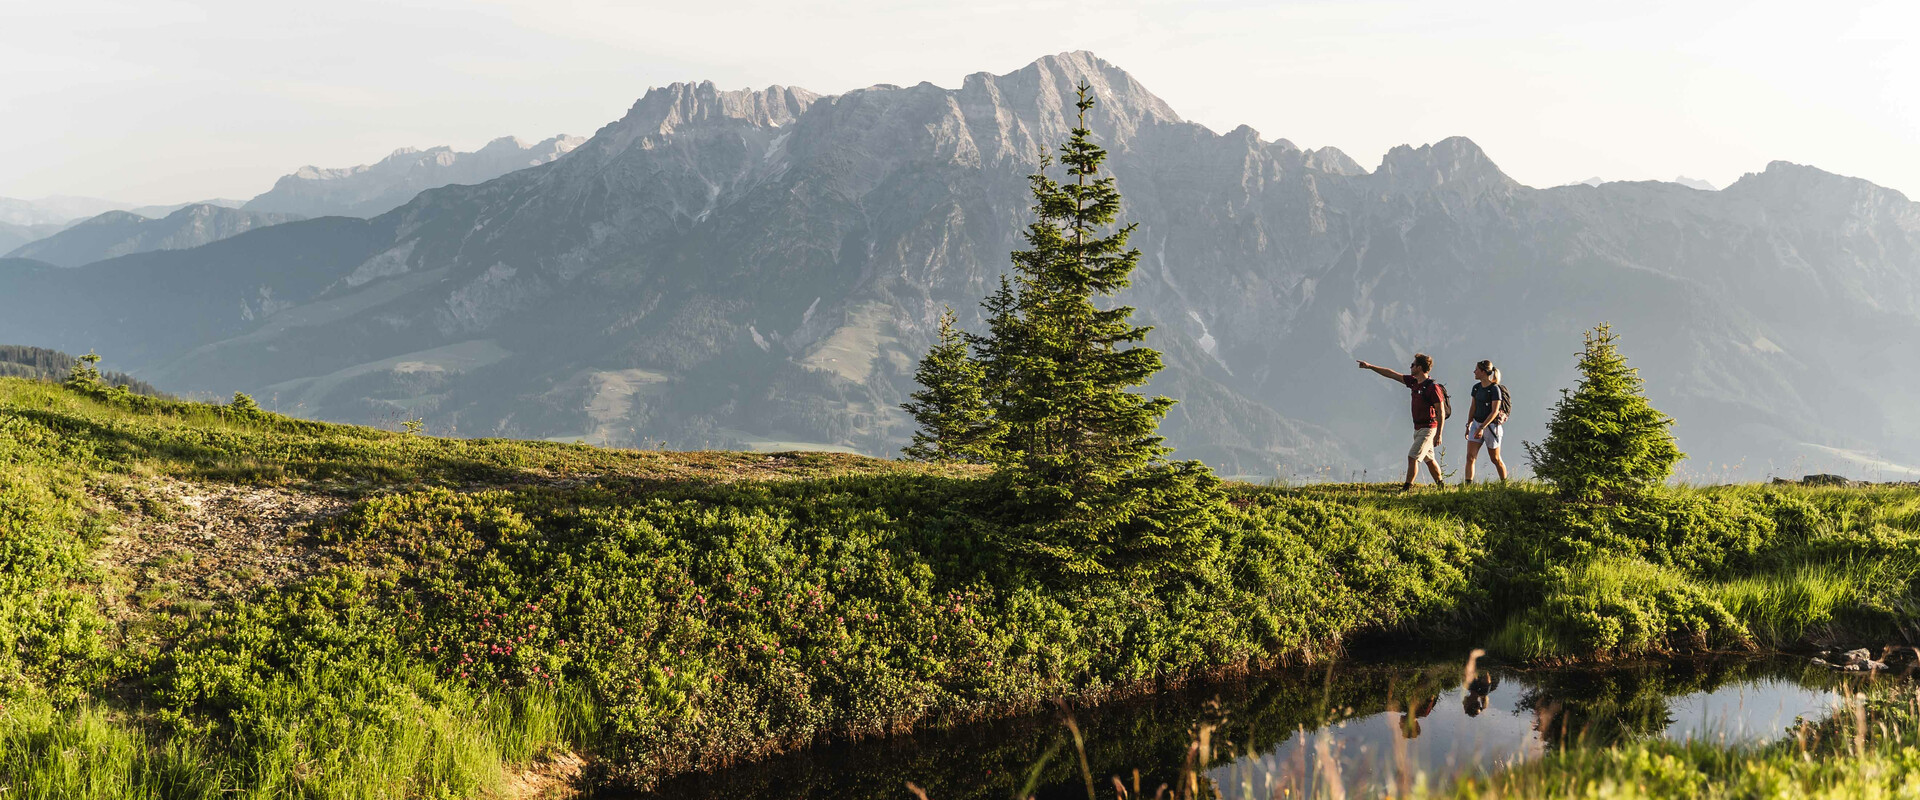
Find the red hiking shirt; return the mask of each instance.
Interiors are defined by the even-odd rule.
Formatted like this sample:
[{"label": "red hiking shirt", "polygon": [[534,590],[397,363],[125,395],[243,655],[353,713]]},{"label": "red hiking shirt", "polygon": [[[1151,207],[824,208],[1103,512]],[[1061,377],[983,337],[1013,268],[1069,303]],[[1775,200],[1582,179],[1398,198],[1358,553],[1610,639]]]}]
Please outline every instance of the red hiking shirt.
[{"label": "red hiking shirt", "polygon": [[1402,379],[1404,384],[1412,390],[1412,418],[1416,429],[1431,428],[1440,424],[1441,420],[1439,414],[1442,401],[1441,391],[1431,378],[1421,381],[1410,375],[1404,375]]}]

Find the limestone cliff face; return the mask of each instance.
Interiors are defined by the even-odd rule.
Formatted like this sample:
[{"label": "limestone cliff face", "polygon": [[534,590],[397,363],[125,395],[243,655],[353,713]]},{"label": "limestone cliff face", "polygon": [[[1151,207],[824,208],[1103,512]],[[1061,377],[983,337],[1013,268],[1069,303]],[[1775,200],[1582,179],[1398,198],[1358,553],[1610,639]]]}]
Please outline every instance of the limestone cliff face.
[{"label": "limestone cliff face", "polygon": [[[789,87],[731,91],[693,82],[655,89],[565,157],[476,184],[437,187],[360,226],[325,220],[287,225],[179,254],[163,272],[186,287],[204,273],[236,284],[199,286],[222,317],[157,340],[128,341],[143,375],[172,390],[248,390],[299,414],[363,421],[426,415],[438,431],[575,438],[618,444],[833,446],[888,453],[911,433],[898,407],[943,306],[972,323],[1029,218],[1026,176],[1070,131],[1074,86],[1090,85],[1099,101],[1088,124],[1107,149],[1143,261],[1122,301],[1136,306],[1170,367],[1151,389],[1181,399],[1166,427],[1172,444],[1231,473],[1397,471],[1407,425],[1402,391],[1352,367],[1355,357],[1393,365],[1428,351],[1455,392],[1465,394],[1473,360],[1494,358],[1522,403],[1509,440],[1538,437],[1557,389],[1570,385],[1581,330],[1609,320],[1698,465],[1745,463],[1746,474],[1820,464],[1888,470],[1920,462],[1920,426],[1900,407],[1920,386],[1873,366],[1899,342],[1920,341],[1920,210],[1895,191],[1780,162],[1717,193],[1652,181],[1535,189],[1515,183],[1467,138],[1394,148],[1370,171],[1337,149],[1306,150],[1242,127],[1221,134],[1185,120],[1125,72],[1086,53],[1063,53],[1004,75],[972,74],[957,88],[876,86],[828,97]],[[164,326],[166,313],[104,303],[125,323],[43,320],[41,331]],[[76,290],[80,280],[22,268],[9,284],[42,298]]]}]

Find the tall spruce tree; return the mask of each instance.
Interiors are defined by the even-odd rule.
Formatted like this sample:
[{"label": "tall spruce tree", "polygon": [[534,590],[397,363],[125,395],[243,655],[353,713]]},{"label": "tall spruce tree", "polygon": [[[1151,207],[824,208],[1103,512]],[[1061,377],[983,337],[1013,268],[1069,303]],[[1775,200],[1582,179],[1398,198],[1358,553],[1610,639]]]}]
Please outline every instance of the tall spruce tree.
[{"label": "tall spruce tree", "polygon": [[1644,382],[1619,352],[1609,325],[1604,323],[1587,333],[1578,366],[1582,376],[1574,391],[1563,390],[1548,424],[1548,435],[1542,444],[1524,443],[1536,475],[1552,483],[1564,500],[1588,503],[1612,503],[1635,498],[1665,481],[1684,454],[1676,447],[1670,428],[1675,420],[1654,408],[1643,395]]},{"label": "tall spruce tree", "polygon": [[1132,307],[1100,308],[1095,301],[1124,289],[1141,253],[1126,246],[1134,223],[1112,230],[1122,202],[1112,177],[1099,174],[1107,152],[1093,142],[1086,115],[1096,103],[1087,86],[1080,86],[1077,125],[1059,155],[1069,180],[1057,182],[1046,175],[1047,160],[1030,180],[1035,218],[1023,235],[1030,249],[1013,253],[1015,276],[984,302],[989,334],[975,339],[995,417],[1003,428],[993,457],[1026,526],[1025,547],[1053,557],[1071,572],[1096,573],[1174,558],[1205,545],[1204,529],[1221,501],[1213,475],[1197,461],[1170,463],[1156,427],[1175,401],[1133,393],[1163,366],[1158,352],[1140,344],[1151,329],[1131,323]]},{"label": "tall spruce tree", "polygon": [[901,405],[921,426],[903,452],[908,459],[935,462],[986,463],[993,459],[1001,428],[986,400],[984,369],[970,356],[968,339],[958,326],[954,312],[949,308],[944,310],[940,318],[936,344],[921,361],[915,376],[923,389],[912,394],[911,402]]}]

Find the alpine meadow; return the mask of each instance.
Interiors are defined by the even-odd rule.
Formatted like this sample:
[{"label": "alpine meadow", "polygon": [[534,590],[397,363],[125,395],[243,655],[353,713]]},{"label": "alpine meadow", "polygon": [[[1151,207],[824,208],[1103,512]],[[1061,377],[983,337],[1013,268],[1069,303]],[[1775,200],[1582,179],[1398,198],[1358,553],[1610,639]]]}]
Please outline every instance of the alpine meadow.
[{"label": "alpine meadow", "polygon": [[[249,200],[142,205],[67,194],[1,202],[0,359],[0,800],[429,799],[1152,800],[1911,797],[1920,779],[1920,378],[1899,361],[1920,337],[1920,204],[1870,182],[1778,160],[1729,184],[1605,180],[1535,189],[1512,179],[1466,137],[1392,148],[1371,171],[1341,151],[1189,122],[1120,67],[1075,50],[1003,74],[821,94],[789,85],[727,92],[706,81],[654,88],[592,136],[401,149],[375,164],[295,169]],[[743,8],[681,9],[636,28],[621,9],[472,9],[455,2],[433,25],[501,25],[484,64],[419,43],[481,86],[539,79],[550,94],[512,114],[568,107],[627,38],[738,27]],[[256,66],[260,103],[262,153],[288,119],[357,142],[401,123],[337,118],[368,103],[422,126],[474,90],[455,81],[371,81],[336,61],[333,76]],[[873,38],[808,70],[947,45],[881,36],[904,9],[860,7],[830,21]],[[1110,18],[1068,17],[1096,41],[1127,19],[1236,20],[1271,31],[1270,10],[1146,7]],[[740,65],[770,40],[821,35],[820,20],[782,10],[733,31]],[[1380,29],[1397,48],[1499,37],[1408,24]],[[361,10],[326,3],[298,29],[320,39]],[[1380,13],[1313,8],[1325,37]],[[1215,31],[1216,58],[1256,70],[1234,30]],[[943,33],[987,47],[971,16],[950,8]],[[713,47],[640,38],[673,64]],[[310,45],[271,35],[291,60]]]}]

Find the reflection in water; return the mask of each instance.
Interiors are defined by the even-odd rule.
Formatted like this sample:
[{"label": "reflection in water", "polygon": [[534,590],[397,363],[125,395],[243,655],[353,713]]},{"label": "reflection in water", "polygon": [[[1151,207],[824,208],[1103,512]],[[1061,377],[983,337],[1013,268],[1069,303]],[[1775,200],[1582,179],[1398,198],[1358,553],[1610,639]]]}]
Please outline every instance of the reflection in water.
[{"label": "reflection in water", "polygon": [[[1228,797],[1294,795],[1332,778],[1351,788],[1422,779],[1436,787],[1464,770],[1491,770],[1559,748],[1598,746],[1658,736],[1753,742],[1779,739],[1801,716],[1813,721],[1832,713],[1835,675],[1776,660],[1673,661],[1616,668],[1512,671],[1471,667],[1462,662],[1407,666],[1340,666],[1292,670],[1075,712],[1092,778],[1110,794],[1113,779],[1150,797],[1161,783],[1172,789],[1191,771],[1195,789],[1209,782]],[[854,800],[907,797],[906,782],[923,787],[931,800],[1010,797],[1085,798],[1086,787],[1077,753],[1057,713],[869,741],[827,745],[741,767],[671,779],[650,796],[685,798],[824,798]]]}]

